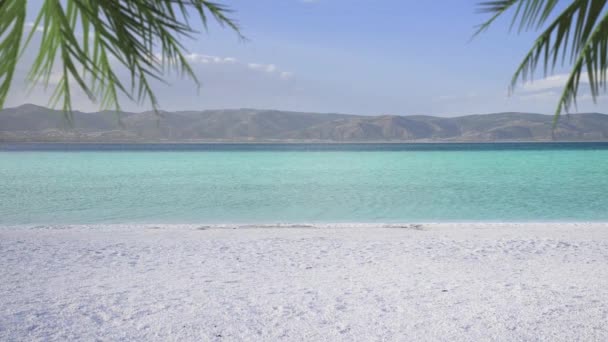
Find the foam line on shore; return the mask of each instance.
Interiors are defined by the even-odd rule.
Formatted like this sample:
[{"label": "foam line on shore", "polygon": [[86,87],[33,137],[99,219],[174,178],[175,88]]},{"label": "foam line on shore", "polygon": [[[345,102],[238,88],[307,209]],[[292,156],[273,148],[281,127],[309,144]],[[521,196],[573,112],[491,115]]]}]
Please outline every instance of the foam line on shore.
[{"label": "foam line on shore", "polygon": [[542,229],[547,227],[572,229],[579,228],[608,228],[608,222],[585,221],[535,222],[482,222],[478,221],[464,222],[427,222],[393,223],[344,222],[334,223],[243,223],[181,224],[177,223],[173,224],[134,223],[84,224],[53,224],[7,225],[0,225],[0,229],[23,229],[34,230],[38,229],[57,230],[69,229],[120,230],[159,229],[168,230],[193,230],[228,229],[398,229],[421,230],[465,229],[515,229],[528,228],[533,229],[537,228]]}]

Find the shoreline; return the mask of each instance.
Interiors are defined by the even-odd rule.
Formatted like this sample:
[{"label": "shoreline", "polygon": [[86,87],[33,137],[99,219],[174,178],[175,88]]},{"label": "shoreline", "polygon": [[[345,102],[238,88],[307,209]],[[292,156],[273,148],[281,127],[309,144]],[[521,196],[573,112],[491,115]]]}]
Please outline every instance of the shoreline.
[{"label": "shoreline", "polygon": [[526,228],[537,229],[544,229],[548,226],[558,228],[608,228],[608,221],[444,221],[418,221],[416,222],[289,222],[265,223],[241,223],[237,222],[215,223],[126,223],[58,224],[0,224],[0,230],[23,229],[86,229],[115,230],[162,229],[187,230],[216,229],[334,229],[400,229],[423,230],[466,229],[483,229],[487,228],[498,229]]}]

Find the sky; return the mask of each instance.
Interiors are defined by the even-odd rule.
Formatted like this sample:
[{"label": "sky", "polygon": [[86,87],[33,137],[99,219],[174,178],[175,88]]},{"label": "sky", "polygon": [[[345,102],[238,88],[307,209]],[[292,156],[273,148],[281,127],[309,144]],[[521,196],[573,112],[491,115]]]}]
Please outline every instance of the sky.
[{"label": "sky", "polygon": [[[231,108],[249,108],[376,115],[433,115],[446,117],[459,115],[514,111],[553,114],[568,68],[558,68],[555,75],[545,78],[540,73],[533,83],[520,84],[512,95],[508,91],[511,75],[533,42],[537,32],[509,32],[509,17],[498,21],[487,31],[471,40],[476,25],[487,19],[487,14],[476,13],[476,0],[416,1],[412,0],[218,0],[235,11],[231,16],[238,21],[247,40],[242,42],[233,31],[213,24],[192,39],[183,39],[191,65],[202,83],[200,90],[191,80],[168,76],[168,85],[158,84],[154,86],[161,108],[168,111]],[[36,50],[30,47],[18,69],[15,84],[6,105],[14,106],[24,103],[47,105],[51,92],[38,87],[26,93],[23,79]],[[608,96],[603,96],[596,105],[584,89],[579,98],[578,112],[608,112]],[[75,110],[94,111],[100,107],[76,91],[73,101]],[[120,105],[126,111],[143,111],[151,108],[148,104],[139,105],[123,98]],[[29,0],[28,13],[32,21],[40,5],[40,0]]]}]

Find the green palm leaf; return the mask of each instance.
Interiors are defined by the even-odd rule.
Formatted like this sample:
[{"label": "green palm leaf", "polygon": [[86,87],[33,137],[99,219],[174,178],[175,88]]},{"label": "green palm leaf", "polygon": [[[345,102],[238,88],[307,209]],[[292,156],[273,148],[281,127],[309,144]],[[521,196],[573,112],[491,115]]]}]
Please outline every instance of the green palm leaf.
[{"label": "green palm leaf", "polygon": [[25,22],[26,14],[26,1],[16,1],[0,0],[0,38],[3,38],[0,42],[0,108],[2,108],[11,85],[18,59]]},{"label": "green palm leaf", "polygon": [[[197,20],[207,27],[208,18],[212,17],[220,24],[230,28],[243,38],[235,21],[229,18],[230,9],[220,4],[205,0],[44,0],[26,41],[22,43],[26,14],[26,0],[0,0],[0,109],[5,103],[20,53],[28,44],[38,28],[43,28],[38,52],[28,75],[32,85],[42,83],[48,87],[52,74],[59,68],[60,78],[50,99],[53,106],[61,104],[70,119],[72,86],[78,86],[91,100],[98,101],[102,107],[120,109],[118,97],[121,92],[137,102],[148,101],[156,111],[158,102],[150,84],[151,79],[162,80],[166,73],[175,72],[190,78],[199,86],[199,81],[184,55],[185,49],[180,40],[195,33],[188,14],[196,13]],[[129,71],[130,82],[125,82],[118,77],[116,71],[120,67]]]},{"label": "green palm leaf", "polygon": [[493,14],[491,18],[480,26],[476,35],[486,29],[500,16],[511,10],[515,11],[512,23],[512,27],[519,21],[519,30],[538,29],[548,23],[537,39],[516,70],[511,80],[510,91],[513,91],[518,82],[525,82],[532,79],[538,67],[542,65],[545,76],[553,72],[559,61],[563,65],[567,63],[573,66],[560,96],[555,113],[554,126],[563,111],[568,112],[572,106],[576,106],[576,99],[578,94],[581,77],[587,77],[593,100],[596,101],[601,89],[606,90],[606,69],[608,65],[608,15],[605,11],[607,0],[574,0],[562,11],[556,14],[553,19],[549,22],[559,0],[506,0],[504,1],[489,1],[480,3],[479,11]]}]

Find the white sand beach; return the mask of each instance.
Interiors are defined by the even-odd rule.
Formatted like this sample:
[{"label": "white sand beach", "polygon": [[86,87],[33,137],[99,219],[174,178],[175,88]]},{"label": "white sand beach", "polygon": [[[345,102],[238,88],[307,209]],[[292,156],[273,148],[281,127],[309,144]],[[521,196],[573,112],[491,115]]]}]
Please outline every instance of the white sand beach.
[{"label": "white sand beach", "polygon": [[607,341],[608,333],[608,223],[540,223],[502,224],[498,223],[446,224],[398,225],[340,225],[323,227],[165,226],[143,225],[136,226],[0,227],[0,341],[134,340],[145,341],[471,341],[489,340],[530,341]]}]

